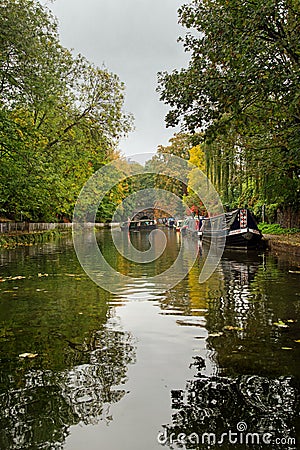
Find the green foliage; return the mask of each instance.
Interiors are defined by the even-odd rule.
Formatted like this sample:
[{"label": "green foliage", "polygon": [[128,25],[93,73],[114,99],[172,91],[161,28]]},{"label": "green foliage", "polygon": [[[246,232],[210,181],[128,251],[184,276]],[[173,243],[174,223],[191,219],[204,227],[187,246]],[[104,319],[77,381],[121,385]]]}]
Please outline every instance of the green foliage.
[{"label": "green foliage", "polygon": [[[190,136],[187,134],[180,133],[174,135],[169,141],[170,145],[166,146],[160,145],[157,150],[157,155],[154,156],[151,161],[151,165],[158,174],[160,171],[160,167],[163,167],[162,171],[165,175],[157,175],[155,178],[155,187],[159,189],[163,189],[171,192],[177,195],[181,198],[187,194],[187,190],[188,180],[179,181],[182,176],[182,160],[189,160],[189,151],[192,146],[190,140]],[[182,158],[178,161],[168,157],[173,155]]]},{"label": "green foliage", "polygon": [[[59,220],[63,217],[71,218],[76,199],[85,181],[102,166],[118,156],[117,149],[119,138],[127,134],[131,129],[132,117],[123,112],[124,94],[124,86],[116,75],[103,68],[96,67],[80,55],[75,57],[59,43],[56,20],[49,11],[36,0],[0,0],[0,154],[0,210],[10,218],[18,220],[21,215],[27,220],[44,221]],[[108,219],[111,212],[104,204],[103,220]]]},{"label": "green foliage", "polygon": [[171,109],[166,118],[167,125],[172,126],[182,122],[184,129],[192,133],[206,132],[203,137],[207,173],[219,191],[225,203],[232,206],[245,205],[254,206],[258,203],[275,204],[299,208],[300,200],[300,132],[299,83],[300,76],[299,57],[300,52],[299,33],[299,21],[300,13],[298,0],[255,0],[251,2],[243,2],[236,0],[193,0],[179,9],[179,22],[189,30],[183,39],[185,50],[191,53],[188,69],[159,74],[159,89],[161,100],[168,104]]},{"label": "green foliage", "polygon": [[300,229],[296,228],[283,228],[278,224],[269,224],[267,223],[263,222],[257,225],[260,231],[264,234],[282,235],[286,235],[291,234],[300,233]]}]

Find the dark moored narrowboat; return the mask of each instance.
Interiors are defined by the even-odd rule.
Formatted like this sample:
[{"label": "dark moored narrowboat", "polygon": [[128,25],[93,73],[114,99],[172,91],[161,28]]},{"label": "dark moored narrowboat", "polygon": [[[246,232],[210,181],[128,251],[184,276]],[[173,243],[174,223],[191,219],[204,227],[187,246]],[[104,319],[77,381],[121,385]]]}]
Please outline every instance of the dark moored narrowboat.
[{"label": "dark moored narrowboat", "polygon": [[225,246],[232,248],[252,248],[257,246],[260,242],[262,238],[262,234],[258,229],[256,222],[250,211],[247,209],[239,209],[217,216],[203,219],[202,227],[200,233],[200,237],[204,243],[214,240],[217,244],[219,239],[225,236],[226,238]]},{"label": "dark moored narrowboat", "polygon": [[154,220],[147,219],[143,220],[134,220],[122,223],[121,226],[121,230],[126,231],[137,231],[148,230],[152,230],[156,228],[156,221]]}]

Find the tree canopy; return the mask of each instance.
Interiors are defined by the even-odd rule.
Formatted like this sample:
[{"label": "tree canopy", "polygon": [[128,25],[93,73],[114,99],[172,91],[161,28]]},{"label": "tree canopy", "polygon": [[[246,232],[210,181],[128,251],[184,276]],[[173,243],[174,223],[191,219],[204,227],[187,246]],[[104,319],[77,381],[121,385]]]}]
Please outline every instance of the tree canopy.
[{"label": "tree canopy", "polygon": [[[57,220],[63,217],[71,218],[74,204],[82,186],[89,176],[102,165],[117,157],[118,140],[132,129],[132,116],[123,112],[124,94],[124,85],[117,76],[104,67],[98,68],[81,55],[75,56],[59,42],[57,21],[50,11],[36,0],[0,0],[0,154],[0,214],[19,220],[21,215],[28,220]],[[109,218],[104,213],[103,220]]]},{"label": "tree canopy", "polygon": [[280,206],[287,205],[299,208],[299,184],[300,170],[299,133],[300,115],[299,88],[300,70],[299,65],[300,47],[299,38],[300,22],[299,0],[193,0],[179,9],[179,21],[187,30],[186,36],[180,39],[191,56],[188,68],[159,74],[159,86],[160,98],[171,107],[165,121],[169,127],[182,123],[183,130],[198,134],[202,131],[205,152],[208,172],[214,177],[218,188],[224,192],[224,200],[232,204],[245,203],[256,205],[264,203]]}]

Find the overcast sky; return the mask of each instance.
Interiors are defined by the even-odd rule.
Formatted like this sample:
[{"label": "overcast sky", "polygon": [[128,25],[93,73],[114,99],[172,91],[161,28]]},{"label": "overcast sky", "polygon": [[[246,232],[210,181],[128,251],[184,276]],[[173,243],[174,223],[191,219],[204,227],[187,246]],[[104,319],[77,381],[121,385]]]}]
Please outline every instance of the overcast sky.
[{"label": "overcast sky", "polygon": [[187,1],[180,0],[57,0],[52,4],[47,3],[58,19],[62,45],[84,55],[89,60],[99,66],[103,64],[111,71],[117,73],[126,86],[126,98],[125,109],[134,114],[136,131],[130,134],[128,138],[120,143],[120,150],[127,155],[148,152],[154,152],[159,144],[166,145],[176,129],[165,129],[164,117],[168,109],[159,99],[155,90],[157,85],[157,72],[165,70],[169,71],[186,66],[188,59],[188,55],[184,53],[182,46],[177,40],[178,36],[184,33],[184,29],[178,25],[177,8]]}]

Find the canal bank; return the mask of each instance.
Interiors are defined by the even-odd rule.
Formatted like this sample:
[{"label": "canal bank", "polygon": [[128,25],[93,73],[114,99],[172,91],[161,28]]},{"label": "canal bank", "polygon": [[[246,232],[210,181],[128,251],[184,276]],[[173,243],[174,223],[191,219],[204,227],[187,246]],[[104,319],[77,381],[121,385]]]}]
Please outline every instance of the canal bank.
[{"label": "canal bank", "polygon": [[[58,237],[64,236],[72,231],[72,223],[37,223],[15,222],[6,222],[4,223],[0,223],[0,248],[11,249],[21,246],[28,246],[39,243],[44,243],[49,242]],[[92,223],[86,225],[100,229],[111,228],[120,224],[116,223]]]},{"label": "canal bank", "polygon": [[264,241],[268,250],[280,259],[286,260],[292,263],[292,264],[300,267],[300,233],[293,233],[295,234],[279,235],[263,234]]},{"label": "canal bank", "polygon": [[21,246],[30,246],[36,244],[49,242],[58,237],[70,232],[72,228],[72,223],[56,222],[51,223],[41,222],[24,222],[26,221],[18,222],[6,221],[0,220],[0,248],[11,249]]},{"label": "canal bank", "polygon": [[58,229],[32,232],[19,232],[12,234],[4,234],[0,235],[0,249],[12,249],[21,246],[29,246],[40,243],[46,243],[51,241],[55,238],[63,236],[66,234],[71,232],[71,228],[63,230],[56,230]]}]

